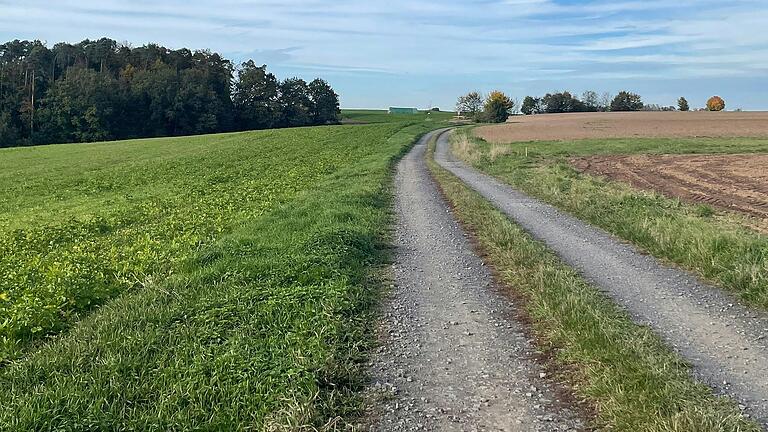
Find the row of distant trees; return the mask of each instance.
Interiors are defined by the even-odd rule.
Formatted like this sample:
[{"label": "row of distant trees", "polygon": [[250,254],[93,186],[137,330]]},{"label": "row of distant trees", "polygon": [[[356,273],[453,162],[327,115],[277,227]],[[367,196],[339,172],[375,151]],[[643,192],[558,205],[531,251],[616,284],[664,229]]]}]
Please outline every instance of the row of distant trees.
[{"label": "row of distant trees", "polygon": [[[665,107],[657,105],[646,105],[643,110],[658,111],[673,111],[677,110],[686,112],[691,110],[689,103],[685,97],[679,97],[677,108],[670,106]],[[699,111],[721,111],[725,109],[725,101],[719,96],[714,96],[709,98],[706,104],[706,107],[697,109]]]},{"label": "row of distant trees", "polygon": [[553,93],[549,93],[542,97],[526,96],[521,104],[500,91],[493,91],[485,98],[481,93],[474,91],[459,97],[455,109],[475,121],[498,122],[505,122],[509,115],[521,112],[525,115],[547,113],[589,112],[608,111],[636,111],[644,109],[644,105],[640,96],[634,93],[623,91],[615,96],[606,93],[599,97],[596,92],[590,91],[585,92],[580,99],[567,91]]},{"label": "row of distant trees", "polygon": [[614,96],[607,92],[600,95],[593,91],[585,91],[580,98],[567,91],[562,92],[548,93],[542,97],[536,97],[528,96],[524,99],[521,110],[525,115],[547,113],[590,112],[623,111],[638,111],[643,110],[645,106],[640,95],[623,90]]},{"label": "row of distant trees", "polygon": [[339,97],[329,84],[320,78],[310,82],[295,78],[279,80],[263,66],[249,60],[238,67],[218,54],[209,51],[173,50],[153,44],[136,48],[106,38],[96,41],[86,40],[76,44],[58,43],[50,49],[40,41],[12,41],[0,45],[0,147],[21,145],[197,134],[230,131],[336,123],[340,120]]},{"label": "row of distant trees", "polygon": [[[456,106],[457,111],[476,121],[495,122],[505,122],[509,115],[521,112],[526,115],[553,113],[627,111],[690,111],[689,102],[682,96],[678,101],[678,106],[662,106],[655,104],[644,104],[641,95],[627,91],[622,91],[615,95],[606,92],[601,95],[593,91],[586,91],[579,98],[568,91],[549,93],[541,97],[526,96],[521,104],[499,91],[493,91],[485,98],[481,93],[474,91],[458,98]],[[717,95],[707,101],[707,110],[718,111],[725,109],[725,101]]]}]

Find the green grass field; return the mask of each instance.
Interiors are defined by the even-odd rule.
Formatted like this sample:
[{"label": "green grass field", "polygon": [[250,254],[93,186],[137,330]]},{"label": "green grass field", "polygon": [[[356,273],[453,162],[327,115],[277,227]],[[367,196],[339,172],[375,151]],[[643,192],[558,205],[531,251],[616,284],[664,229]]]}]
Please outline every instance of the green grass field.
[{"label": "green grass field", "polygon": [[413,122],[293,129],[204,136],[0,150],[0,325],[0,430],[279,430],[321,426],[337,416],[355,415],[360,402],[354,391],[361,386],[361,362],[372,339],[371,304],[376,300],[379,284],[376,271],[384,262],[389,223],[391,163],[434,124]]},{"label": "green grass field", "polygon": [[407,121],[441,122],[450,120],[456,114],[452,112],[443,112],[421,111],[417,114],[390,114],[385,110],[342,110],[342,122],[349,123],[385,123]]},{"label": "green grass field", "polygon": [[623,183],[612,182],[579,173],[568,162],[568,157],[595,154],[624,154],[641,153],[664,154],[707,153],[768,153],[768,140],[747,138],[705,139],[632,139],[586,140],[566,142],[530,142],[501,145],[488,143],[465,133],[459,135],[454,145],[455,152],[474,166],[524,191],[637,245],[651,254],[695,272],[743,298],[747,303],[768,309],[768,237],[748,228],[743,216],[691,205],[653,193],[636,190]]},{"label": "green grass field", "polygon": [[[460,221],[472,232],[488,263],[493,266],[499,278],[527,313],[541,349],[547,352],[555,369],[561,371],[560,379],[569,383],[577,399],[584,401],[594,416],[594,426],[599,430],[658,432],[723,431],[759,431],[759,426],[743,418],[735,402],[714,396],[708,387],[695,381],[686,362],[673,352],[647,327],[637,325],[597,288],[589,284],[573,269],[563,263],[543,244],[535,240],[477,193],[469,188],[456,177],[430,159],[429,166]],[[484,154],[466,154],[482,167]],[[532,168],[519,168],[520,176],[533,175]],[[479,151],[488,150],[479,143]]]}]

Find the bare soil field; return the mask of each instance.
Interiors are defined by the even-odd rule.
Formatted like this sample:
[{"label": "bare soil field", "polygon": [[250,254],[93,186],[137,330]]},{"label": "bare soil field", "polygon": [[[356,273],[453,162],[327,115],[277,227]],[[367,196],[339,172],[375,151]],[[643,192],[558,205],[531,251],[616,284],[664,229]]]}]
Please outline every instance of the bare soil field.
[{"label": "bare soil field", "polygon": [[739,155],[612,155],[583,157],[570,160],[574,166],[581,171],[629,183],[638,188],[657,191],[669,196],[679,197],[684,200],[702,203],[730,210],[735,210],[768,221],[768,155],[762,154]]},{"label": "bare soil field", "polygon": [[518,141],[545,141],[605,138],[628,138],[637,137],[660,138],[691,137],[768,137],[768,112],[616,112],[614,113],[584,113],[550,114],[511,117],[507,123],[501,125],[485,126],[476,129],[475,134],[489,142],[498,143],[506,143]]}]

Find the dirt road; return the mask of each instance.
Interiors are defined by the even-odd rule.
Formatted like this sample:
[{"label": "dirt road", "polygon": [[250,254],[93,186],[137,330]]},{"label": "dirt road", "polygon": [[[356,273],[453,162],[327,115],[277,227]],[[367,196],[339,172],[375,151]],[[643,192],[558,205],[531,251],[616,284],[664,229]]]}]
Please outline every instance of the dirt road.
[{"label": "dirt road", "polygon": [[582,424],[575,414],[557,399],[556,393],[540,365],[531,359],[534,349],[512,317],[514,305],[495,291],[490,273],[472,250],[470,243],[440,195],[425,166],[424,155],[428,134],[399,164],[396,175],[397,253],[394,268],[395,285],[384,313],[384,343],[374,359],[375,389],[388,396],[372,430],[387,431],[431,430],[438,431],[528,431],[579,430]]},{"label": "dirt road", "polygon": [[768,427],[768,314],[745,308],[723,291],[705,284],[683,271],[666,267],[653,258],[643,254],[606,233],[525,195],[455,159],[449,152],[448,133],[439,138],[435,160],[481,194],[535,237],[545,243],[567,263],[580,271],[585,278],[599,287],[630,313],[636,322],[650,326],[690,362],[699,378],[720,392],[731,395],[742,404],[745,411]]}]

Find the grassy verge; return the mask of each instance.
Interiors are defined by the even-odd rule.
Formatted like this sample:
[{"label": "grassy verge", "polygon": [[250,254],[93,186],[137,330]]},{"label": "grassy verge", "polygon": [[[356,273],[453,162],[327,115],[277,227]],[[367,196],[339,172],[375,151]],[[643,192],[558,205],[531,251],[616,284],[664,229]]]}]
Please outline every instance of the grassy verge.
[{"label": "grassy verge", "polygon": [[744,227],[738,215],[718,213],[713,215],[710,208],[688,204],[653,193],[636,190],[627,185],[581,174],[568,164],[567,157],[587,154],[672,153],[744,153],[768,151],[768,139],[673,139],[593,140],[569,142],[522,143],[504,145],[490,144],[468,135],[466,131],[454,143],[455,153],[474,166],[531,195],[537,197],[640,247],[655,256],[686,268],[738,295],[748,303],[763,308],[768,308],[768,237]]},{"label": "grassy verge", "polygon": [[430,159],[429,166],[460,221],[472,232],[490,264],[494,266],[501,281],[524,299],[524,306],[541,345],[553,353],[553,361],[563,368],[563,378],[573,384],[575,393],[589,402],[596,411],[596,427],[620,431],[713,431],[759,431],[759,427],[743,418],[735,404],[726,399],[713,396],[709,388],[694,381],[686,364],[672,352],[647,328],[636,325],[594,287],[585,282],[576,271],[565,265],[543,245],[536,241],[457,178]]},{"label": "grassy verge", "polygon": [[[170,274],[150,279],[141,289],[128,290],[80,320],[64,333],[0,368],[0,430],[295,430],[319,428],[357,413],[361,402],[356,392],[362,385],[365,367],[361,364],[372,341],[372,305],[378,297],[379,282],[371,273],[384,263],[390,215],[391,165],[429,125],[402,124],[261,132],[260,150],[242,144],[221,148],[191,141],[190,148],[200,148],[209,158],[228,157],[232,164],[254,151],[251,160],[265,159],[263,169],[300,175],[307,168],[316,174],[257,212],[247,208],[236,213],[244,217],[227,219],[226,230],[213,240],[198,245]],[[224,164],[219,170],[198,169],[187,172],[184,180],[230,175],[233,180],[260,174]],[[266,186],[254,193],[259,196],[278,188]],[[231,193],[245,195],[251,190],[246,186]],[[191,213],[204,220],[208,213]]]}]

